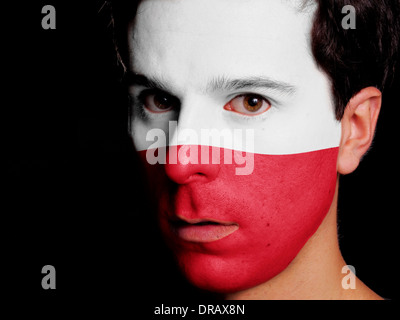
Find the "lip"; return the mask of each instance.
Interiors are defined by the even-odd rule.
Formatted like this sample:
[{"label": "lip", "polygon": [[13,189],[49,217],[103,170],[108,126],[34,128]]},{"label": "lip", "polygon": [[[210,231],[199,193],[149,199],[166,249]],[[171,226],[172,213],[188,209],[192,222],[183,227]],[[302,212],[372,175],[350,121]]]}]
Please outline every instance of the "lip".
[{"label": "lip", "polygon": [[182,240],[190,242],[200,243],[204,243],[216,241],[225,238],[239,229],[239,225],[237,223],[225,221],[220,221],[212,219],[189,219],[181,216],[169,221],[176,235]]}]

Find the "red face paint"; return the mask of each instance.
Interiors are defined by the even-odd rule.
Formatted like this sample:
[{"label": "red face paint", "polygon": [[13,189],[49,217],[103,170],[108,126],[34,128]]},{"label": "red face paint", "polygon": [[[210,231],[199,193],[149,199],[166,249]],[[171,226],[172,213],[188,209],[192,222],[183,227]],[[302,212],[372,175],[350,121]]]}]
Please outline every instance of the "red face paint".
[{"label": "red face paint", "polygon": [[[254,172],[249,175],[235,175],[236,164],[223,164],[223,153],[221,148],[221,164],[169,164],[159,164],[147,166],[150,180],[154,188],[155,195],[159,201],[159,221],[164,235],[171,247],[183,272],[191,282],[202,289],[224,293],[234,292],[252,287],[269,280],[284,270],[318,228],[329,210],[334,195],[336,183],[336,163],[338,147],[296,154],[278,155],[254,154]],[[140,151],[146,164],[146,151]],[[177,152],[176,147],[170,147],[169,152]],[[210,147],[210,154],[215,151],[216,147]]]}]

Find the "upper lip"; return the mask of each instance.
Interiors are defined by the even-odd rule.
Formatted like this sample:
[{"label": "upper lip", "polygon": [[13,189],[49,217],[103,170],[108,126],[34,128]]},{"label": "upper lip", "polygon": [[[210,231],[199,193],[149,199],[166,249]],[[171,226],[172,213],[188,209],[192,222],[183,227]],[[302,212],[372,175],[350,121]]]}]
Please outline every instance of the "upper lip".
[{"label": "upper lip", "polygon": [[206,224],[208,223],[212,224],[229,225],[238,225],[237,223],[230,221],[223,221],[210,218],[193,218],[193,219],[179,215],[178,215],[171,219],[172,223],[180,225],[188,224],[192,225],[199,224]]}]

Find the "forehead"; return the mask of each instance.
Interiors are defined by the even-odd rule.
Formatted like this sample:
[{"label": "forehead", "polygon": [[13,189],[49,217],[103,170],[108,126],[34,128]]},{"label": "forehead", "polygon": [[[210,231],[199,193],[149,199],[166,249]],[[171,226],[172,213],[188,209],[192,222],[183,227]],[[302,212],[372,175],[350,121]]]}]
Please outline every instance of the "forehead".
[{"label": "forehead", "polygon": [[129,43],[131,54],[130,66],[137,72],[161,77],[177,86],[199,85],[194,82],[205,81],[212,76],[226,75],[237,76],[258,76],[267,75],[283,81],[299,83],[311,78],[313,73],[318,72],[311,54],[309,41],[313,9],[299,10],[301,1],[274,0],[146,0],[141,2],[136,18],[128,30]]}]

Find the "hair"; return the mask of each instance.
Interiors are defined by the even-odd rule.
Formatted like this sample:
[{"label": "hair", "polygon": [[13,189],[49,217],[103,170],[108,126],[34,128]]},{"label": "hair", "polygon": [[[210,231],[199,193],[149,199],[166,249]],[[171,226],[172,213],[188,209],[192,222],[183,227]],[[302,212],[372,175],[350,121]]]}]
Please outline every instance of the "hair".
[{"label": "hair", "polygon": [[[343,29],[341,20],[346,16],[342,12],[342,8],[349,4],[349,0],[306,0],[305,4],[313,2],[317,3],[311,34],[311,44],[312,52],[317,64],[327,75],[331,81],[331,89],[335,108],[336,118],[340,120],[350,99],[361,90],[366,87],[373,86],[382,91],[394,78],[395,71],[399,56],[398,49],[400,45],[400,0],[353,0],[350,4],[355,8],[356,24],[356,29]],[[113,27],[115,48],[117,57],[122,67],[126,72],[126,62],[128,58],[128,50],[126,34],[128,23],[135,17],[140,0],[111,0],[106,2],[111,10],[111,23]]]},{"label": "hair", "polygon": [[343,15],[342,8],[350,2],[347,0],[319,0],[311,32],[312,52],[317,63],[320,67],[330,78],[337,119],[341,119],[349,100],[363,88],[373,86],[383,91],[386,84],[390,84],[394,78],[396,64],[398,64],[398,55],[400,27],[400,0],[381,0],[377,1],[365,0],[355,0],[350,3],[354,7],[356,16],[356,29],[343,29],[342,24]]}]

